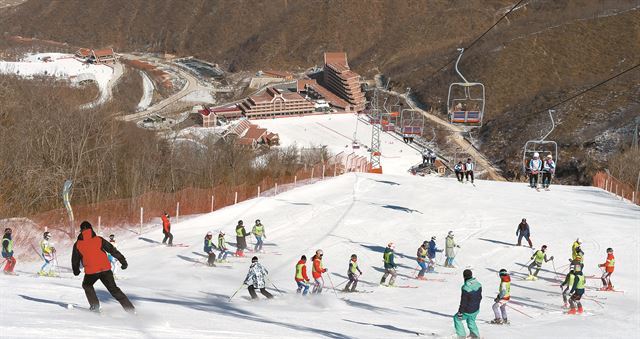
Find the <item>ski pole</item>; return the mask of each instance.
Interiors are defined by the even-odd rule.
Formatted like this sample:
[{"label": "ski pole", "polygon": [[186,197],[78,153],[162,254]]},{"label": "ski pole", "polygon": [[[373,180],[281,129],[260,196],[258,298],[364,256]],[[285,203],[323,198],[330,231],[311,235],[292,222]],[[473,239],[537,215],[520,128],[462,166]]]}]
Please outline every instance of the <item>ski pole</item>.
[{"label": "ski pole", "polygon": [[524,268],[529,266],[533,261],[533,259],[529,261],[528,261],[526,265],[522,266],[518,271],[519,272],[521,272]]},{"label": "ski pole", "polygon": [[604,308],[603,304],[600,302],[594,299],[586,297],[582,297],[582,299],[589,300],[595,302],[597,304],[602,308]]},{"label": "ski pole", "polygon": [[232,296],[230,296],[229,301],[230,303],[232,299],[245,285],[244,281],[243,284],[234,292]]},{"label": "ski pole", "polygon": [[533,317],[518,309],[508,303],[505,305],[516,311],[528,317],[533,319],[535,317]]},{"label": "ski pole", "polygon": [[332,286],[332,288],[336,297],[338,298],[337,292],[331,278],[331,275],[329,274],[327,275]]},{"label": "ski pole", "polygon": [[275,284],[269,279],[268,279],[269,281],[275,289],[279,294],[283,295],[283,292],[279,290]]},{"label": "ski pole", "polygon": [[554,267],[554,272],[556,276],[556,279],[560,280],[560,277],[559,279],[557,271],[556,269],[554,260],[550,260],[552,261],[553,269]]}]

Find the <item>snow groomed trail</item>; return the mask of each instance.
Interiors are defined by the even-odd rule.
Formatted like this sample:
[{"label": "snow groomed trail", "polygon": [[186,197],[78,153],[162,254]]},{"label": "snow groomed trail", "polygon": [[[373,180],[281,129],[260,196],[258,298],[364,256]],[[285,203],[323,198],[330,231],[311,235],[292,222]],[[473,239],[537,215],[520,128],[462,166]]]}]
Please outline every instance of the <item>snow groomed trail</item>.
[{"label": "snow groomed trail", "polygon": [[[254,199],[211,213],[182,219],[173,225],[174,241],[190,246],[168,248],[158,244],[161,239],[160,226],[144,235],[119,234],[118,248],[129,260],[129,269],[117,272],[119,285],[137,307],[138,315],[130,318],[98,282],[96,288],[103,303],[101,316],[65,307],[70,303],[87,306],[80,279],[69,274],[71,248],[59,249],[62,278],[33,278],[41,263],[17,263],[18,276],[0,276],[0,336],[8,338],[31,338],[45,335],[49,338],[90,337],[135,338],[226,338],[237,337],[276,338],[412,338],[418,335],[447,338],[454,334],[451,317],[458,309],[463,268],[471,268],[482,284],[484,293],[478,324],[483,338],[614,338],[635,336],[639,329],[638,252],[640,207],[617,200],[602,190],[589,187],[552,186],[551,192],[536,192],[521,184],[477,180],[476,187],[449,179],[387,175],[347,174],[273,196]],[[592,291],[601,285],[599,279],[588,279],[584,316],[563,315],[559,284],[550,262],[544,265],[537,282],[521,281],[532,253],[528,247],[514,247],[516,225],[525,216],[530,224],[535,248],[546,244],[560,275],[565,274],[572,242],[579,236],[584,240],[586,275],[601,275],[597,264],[605,261],[605,248],[613,246],[617,260],[613,283],[622,293]],[[277,299],[250,302],[244,289],[229,303],[229,296],[242,284],[251,258],[231,258],[232,266],[211,268],[204,266],[203,237],[207,231],[225,230],[229,244],[235,244],[234,227],[241,218],[249,228],[258,217],[266,227],[266,253],[257,256],[270,273],[269,278],[284,294],[271,289]],[[324,264],[336,285],[343,286],[350,254],[357,253],[363,274],[358,288],[369,293],[333,295],[328,278],[324,294],[305,298],[295,295],[294,267],[302,253],[310,257],[318,247],[324,250]],[[435,235],[441,249],[448,230],[453,230],[461,246],[456,257],[457,269],[438,267],[439,274],[427,275],[435,281],[414,281],[415,251],[421,243]],[[484,321],[493,319],[491,308],[499,283],[497,271],[503,267],[512,272],[511,305],[523,313],[509,309],[510,326],[485,325]],[[399,285],[411,285],[419,288],[390,288],[377,286],[382,274],[382,250],[390,242],[395,242]]]}]

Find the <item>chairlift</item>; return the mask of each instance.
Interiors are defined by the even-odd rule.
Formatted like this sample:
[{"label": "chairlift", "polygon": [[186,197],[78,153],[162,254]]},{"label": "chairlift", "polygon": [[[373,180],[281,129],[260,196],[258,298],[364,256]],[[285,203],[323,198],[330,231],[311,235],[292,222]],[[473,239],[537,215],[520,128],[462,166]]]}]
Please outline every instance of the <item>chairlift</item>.
[{"label": "chairlift", "polygon": [[555,123],[553,117],[554,110],[550,110],[548,111],[551,122],[551,130],[547,133],[539,140],[528,140],[525,144],[523,148],[523,156],[522,160],[523,172],[527,174],[528,168],[529,159],[531,159],[535,153],[539,154],[540,159],[544,160],[548,155],[551,155],[555,163],[557,169],[558,161],[558,147],[556,142],[551,140],[545,140],[552,132],[555,128]]},{"label": "chairlift", "polygon": [[464,52],[464,48],[457,49],[460,53],[456,61],[455,70],[458,75],[464,82],[455,82],[450,84],[448,93],[447,110],[451,124],[472,127],[481,127],[483,119],[485,106],[485,88],[482,83],[474,82],[468,82],[466,78],[462,75],[458,67],[459,62]]},{"label": "chairlift", "polygon": [[423,134],[424,126],[424,115],[420,111],[413,109],[403,109],[400,113],[400,131],[404,138],[406,136],[411,137],[420,136]]}]

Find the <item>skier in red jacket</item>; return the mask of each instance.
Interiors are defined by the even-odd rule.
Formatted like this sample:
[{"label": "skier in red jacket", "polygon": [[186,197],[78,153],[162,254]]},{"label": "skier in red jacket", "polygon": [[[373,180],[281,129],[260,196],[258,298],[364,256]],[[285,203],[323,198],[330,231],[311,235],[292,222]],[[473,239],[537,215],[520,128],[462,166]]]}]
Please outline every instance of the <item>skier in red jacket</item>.
[{"label": "skier in red jacket", "polygon": [[307,259],[305,255],[302,255],[301,259],[297,262],[296,267],[295,276],[295,280],[298,287],[296,292],[299,294],[302,293],[303,296],[308,294],[309,286],[310,281],[307,275],[307,270],[306,265]]},{"label": "skier in red jacket", "polygon": [[163,230],[164,236],[162,243],[162,244],[166,244],[168,239],[168,246],[173,246],[172,242],[173,240],[173,236],[171,232],[171,225],[170,218],[169,214],[165,211],[161,217],[162,221]]},{"label": "skier in red jacket", "polygon": [[613,290],[613,286],[611,282],[611,275],[613,274],[615,265],[615,259],[612,248],[607,248],[607,257],[606,262],[597,266],[604,267],[604,271],[601,279],[604,286],[600,289],[609,291]]},{"label": "skier in red jacket", "polygon": [[80,263],[84,266],[85,275],[82,284],[84,290],[90,306],[90,310],[94,312],[100,312],[100,303],[93,286],[97,280],[100,280],[110,293],[122,306],[128,312],[135,313],[135,308],[125,294],[116,285],[111,267],[111,263],[107,256],[107,252],[114,257],[121,263],[121,267],[124,271],[128,266],[127,261],[123,255],[105,239],[96,235],[88,221],[83,221],[80,226],[81,232],[73,247],[72,258],[72,264],[73,274],[77,277],[80,273]]},{"label": "skier in red jacket", "polygon": [[322,260],[323,254],[323,250],[317,250],[316,253],[312,259],[313,263],[312,270],[312,275],[314,279],[314,287],[311,293],[317,294],[321,294],[324,285],[324,281],[322,275],[323,273],[327,272],[327,269],[323,267]]}]

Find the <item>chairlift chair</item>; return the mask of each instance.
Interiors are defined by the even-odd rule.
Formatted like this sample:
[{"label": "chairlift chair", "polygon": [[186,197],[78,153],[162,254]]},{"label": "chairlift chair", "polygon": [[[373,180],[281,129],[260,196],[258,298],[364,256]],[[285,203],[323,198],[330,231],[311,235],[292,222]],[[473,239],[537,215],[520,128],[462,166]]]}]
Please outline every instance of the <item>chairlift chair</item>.
[{"label": "chairlift chair", "polygon": [[525,144],[523,148],[523,157],[522,159],[523,173],[527,174],[528,170],[529,161],[535,153],[538,153],[541,160],[544,160],[548,155],[552,156],[557,168],[558,164],[558,147],[556,142],[551,140],[545,140],[551,134],[555,127],[555,123],[552,114],[556,111],[552,110],[548,111],[552,123],[551,130],[540,139],[538,140],[528,140]]},{"label": "chairlift chair", "polygon": [[464,52],[464,48],[459,48],[460,54],[456,60],[455,71],[464,82],[459,82],[451,83],[449,87],[447,103],[447,110],[451,123],[455,125],[474,127],[481,127],[483,119],[485,106],[485,88],[483,84],[478,82],[468,82],[466,78],[462,75],[458,67],[459,62]]},{"label": "chairlift chair", "polygon": [[400,114],[400,130],[402,135],[410,137],[420,136],[423,134],[424,126],[424,115],[420,111],[413,109],[403,109]]}]

